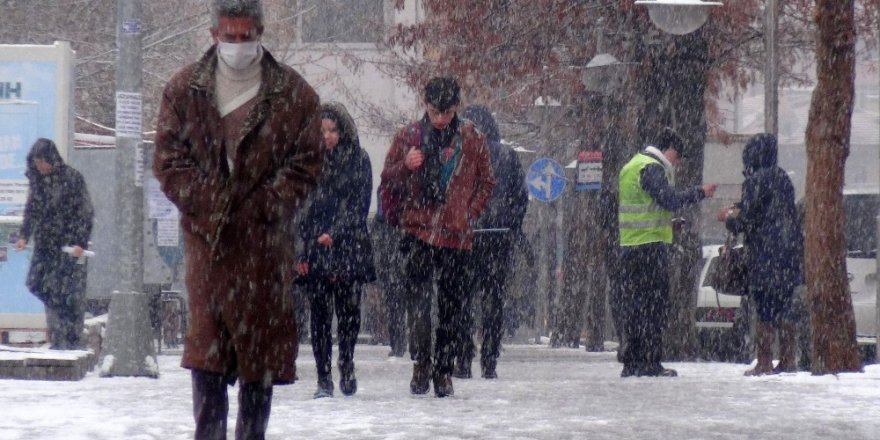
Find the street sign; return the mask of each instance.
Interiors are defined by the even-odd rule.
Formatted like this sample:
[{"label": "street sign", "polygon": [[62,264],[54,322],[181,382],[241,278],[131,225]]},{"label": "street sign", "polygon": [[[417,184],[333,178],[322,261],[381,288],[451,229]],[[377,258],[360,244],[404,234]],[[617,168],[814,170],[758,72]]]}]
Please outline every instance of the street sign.
[{"label": "street sign", "polygon": [[529,169],[526,179],[530,195],[540,201],[549,202],[553,201],[559,197],[565,189],[566,183],[563,167],[557,162],[548,158],[539,158],[533,162]]},{"label": "street sign", "polygon": [[601,189],[602,171],[602,151],[582,151],[578,154],[577,167],[577,175],[575,191],[597,191]]}]

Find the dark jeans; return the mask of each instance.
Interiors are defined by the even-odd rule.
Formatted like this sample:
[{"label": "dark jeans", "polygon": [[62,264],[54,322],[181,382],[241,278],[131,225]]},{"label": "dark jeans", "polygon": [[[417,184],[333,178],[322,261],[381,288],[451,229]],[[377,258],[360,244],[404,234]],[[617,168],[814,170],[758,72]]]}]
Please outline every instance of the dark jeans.
[{"label": "dark jeans", "polygon": [[407,280],[408,315],[410,331],[410,350],[411,358],[418,363],[431,362],[431,327],[433,282],[436,276],[438,312],[438,325],[435,332],[434,359],[434,374],[452,374],[458,327],[456,320],[460,317],[466,284],[470,276],[468,272],[470,255],[469,251],[432,246],[418,239],[406,237],[401,244],[407,257],[406,270]]},{"label": "dark jeans", "polygon": [[[191,370],[192,381],[193,409],[196,426],[194,438],[198,440],[225,440],[227,429],[228,399],[227,387],[235,381],[223,375],[199,370]],[[271,384],[267,385],[259,382],[240,385],[239,396],[239,408],[235,436],[236,440],[264,440],[270,414],[273,389]]]},{"label": "dark jeans", "polygon": [[331,376],[332,340],[332,321],[334,309],[337,317],[337,336],[339,347],[338,360],[337,365],[352,364],[355,347],[361,324],[360,308],[363,286],[359,283],[349,283],[331,282],[327,280],[316,280],[303,285],[309,295],[311,306],[310,330],[312,346],[319,379]]},{"label": "dark jeans", "polygon": [[473,341],[474,325],[473,305],[477,297],[481,302],[482,326],[483,338],[481,348],[481,361],[494,361],[499,357],[501,341],[503,334],[503,312],[505,300],[505,286],[510,266],[511,239],[509,233],[483,233],[476,236],[473,247],[471,262],[473,276],[470,287],[465,292],[459,330],[457,358],[460,363],[469,364],[475,354],[475,346]]},{"label": "dark jeans", "polygon": [[624,324],[624,336],[626,340],[623,357],[624,369],[633,372],[650,375],[657,373],[662,369],[661,362],[663,350],[662,337],[668,317],[670,287],[668,274],[670,258],[668,245],[660,243],[649,244],[622,248],[620,256],[620,281],[621,308]]}]

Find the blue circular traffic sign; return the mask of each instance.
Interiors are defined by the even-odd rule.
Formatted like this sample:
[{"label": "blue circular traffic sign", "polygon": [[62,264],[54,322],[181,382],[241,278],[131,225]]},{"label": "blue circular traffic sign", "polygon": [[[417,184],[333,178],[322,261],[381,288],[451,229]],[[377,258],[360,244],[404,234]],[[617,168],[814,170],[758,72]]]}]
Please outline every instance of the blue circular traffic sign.
[{"label": "blue circular traffic sign", "polygon": [[530,194],[535,198],[541,201],[550,202],[558,198],[564,190],[566,185],[566,181],[563,167],[557,162],[549,158],[539,158],[533,162],[528,171],[526,181]]}]

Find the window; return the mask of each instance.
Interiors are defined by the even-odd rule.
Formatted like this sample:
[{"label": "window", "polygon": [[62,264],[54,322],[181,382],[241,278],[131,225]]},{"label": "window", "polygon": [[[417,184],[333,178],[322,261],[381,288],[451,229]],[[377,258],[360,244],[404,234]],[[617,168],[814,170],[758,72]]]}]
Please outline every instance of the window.
[{"label": "window", "polygon": [[385,35],[385,9],[384,0],[299,0],[300,20],[300,43],[379,43]]}]

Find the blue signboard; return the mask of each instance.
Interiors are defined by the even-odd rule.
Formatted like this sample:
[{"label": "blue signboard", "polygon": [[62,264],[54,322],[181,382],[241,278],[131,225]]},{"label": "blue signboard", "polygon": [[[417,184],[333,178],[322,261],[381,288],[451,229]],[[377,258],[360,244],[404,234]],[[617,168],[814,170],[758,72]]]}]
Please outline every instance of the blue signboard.
[{"label": "blue signboard", "polygon": [[566,185],[566,181],[563,167],[557,162],[548,158],[539,158],[530,166],[527,174],[526,181],[530,194],[539,201],[550,202],[558,198],[564,190]]},{"label": "blue signboard", "polygon": [[0,253],[7,255],[5,261],[0,260],[0,285],[4,286],[0,292],[0,313],[25,314],[44,314],[44,304],[32,294],[25,285],[25,281],[29,268],[32,251],[28,249],[21,251],[15,251],[13,243],[2,243],[0,247]]},{"label": "blue signboard", "polygon": [[60,134],[56,132],[56,66],[55,62],[31,61],[0,61],[0,216],[21,216],[27,195],[27,181],[24,175],[26,168],[25,160],[31,146],[37,138],[44,137],[56,140]]}]

